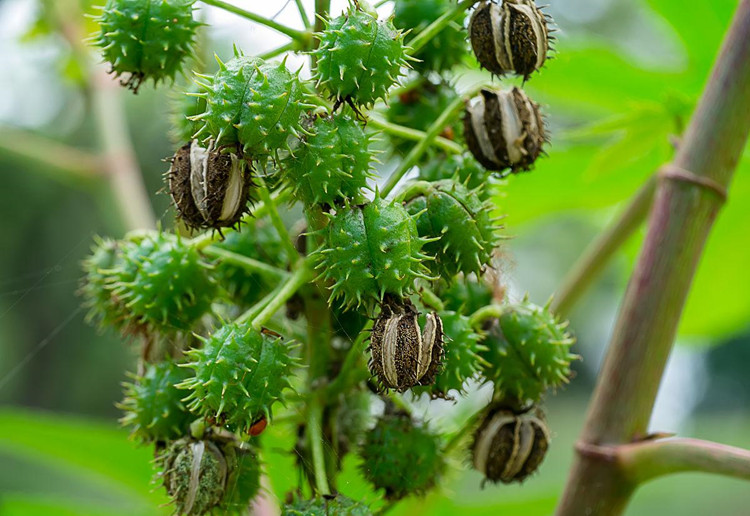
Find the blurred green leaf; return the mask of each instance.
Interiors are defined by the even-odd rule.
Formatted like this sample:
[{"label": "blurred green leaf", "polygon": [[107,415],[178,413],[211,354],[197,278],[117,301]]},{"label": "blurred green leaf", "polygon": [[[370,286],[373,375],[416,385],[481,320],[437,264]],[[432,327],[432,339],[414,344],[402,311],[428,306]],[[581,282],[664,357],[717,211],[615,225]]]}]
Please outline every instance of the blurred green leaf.
[{"label": "blurred green leaf", "polygon": [[[159,489],[150,493],[152,451],[147,447],[138,447],[127,438],[127,433],[110,425],[66,417],[59,415],[3,407],[0,411],[0,453],[13,456],[20,460],[38,464],[58,472],[80,484],[82,493],[70,493],[71,498],[82,494],[90,496],[90,500],[80,500],[74,504],[88,503],[94,512],[103,505],[102,512],[115,503],[119,503],[132,514],[162,514],[157,508],[168,501]],[[38,487],[38,492],[44,492],[48,488],[41,483]],[[17,503],[28,504],[28,500],[15,499]],[[14,503],[12,499],[3,498],[4,503]],[[50,500],[51,504],[60,504],[62,500]]]}]

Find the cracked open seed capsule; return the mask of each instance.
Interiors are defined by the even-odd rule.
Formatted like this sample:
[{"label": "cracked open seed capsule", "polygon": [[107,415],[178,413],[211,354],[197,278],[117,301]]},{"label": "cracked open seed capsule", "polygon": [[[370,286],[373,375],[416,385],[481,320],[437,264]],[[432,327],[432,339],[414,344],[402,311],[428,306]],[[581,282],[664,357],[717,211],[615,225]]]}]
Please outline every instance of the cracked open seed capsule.
[{"label": "cracked open seed capsule", "polygon": [[420,332],[417,310],[409,300],[400,301],[388,296],[382,304],[380,313],[373,326],[370,345],[371,359],[369,364],[371,372],[376,376],[384,387],[394,389],[402,392],[417,385],[431,385],[439,372],[444,352],[444,339],[442,322],[437,313],[433,312],[427,315],[424,331]]},{"label": "cracked open seed capsule", "polygon": [[475,433],[472,451],[472,460],[474,468],[485,475],[486,479],[494,483],[501,482],[506,483],[521,482],[535,471],[543,460],[549,446],[550,438],[543,412],[538,408],[520,413],[515,412],[500,403],[494,403],[489,407],[482,423]]},{"label": "cracked open seed capsule", "polygon": [[529,169],[542,152],[543,145],[547,140],[544,122],[538,105],[531,100],[521,89],[515,87],[509,90],[495,90],[482,89],[479,95],[467,101],[464,119],[465,136],[468,147],[476,159],[488,170],[499,171],[510,169],[513,173]]},{"label": "cracked open seed capsule", "polygon": [[222,153],[211,146],[203,148],[195,140],[180,148],[172,159],[172,164],[167,175],[170,194],[179,216],[191,229],[232,227],[238,223],[246,211],[250,195],[251,177],[246,172],[246,162],[235,155]]},{"label": "cracked open seed capsule", "polygon": [[474,53],[481,66],[497,76],[512,73],[528,78],[530,74],[542,67],[547,57],[549,45],[548,17],[538,8],[533,0],[503,0],[501,4],[484,1],[474,12],[469,23],[469,36]]}]

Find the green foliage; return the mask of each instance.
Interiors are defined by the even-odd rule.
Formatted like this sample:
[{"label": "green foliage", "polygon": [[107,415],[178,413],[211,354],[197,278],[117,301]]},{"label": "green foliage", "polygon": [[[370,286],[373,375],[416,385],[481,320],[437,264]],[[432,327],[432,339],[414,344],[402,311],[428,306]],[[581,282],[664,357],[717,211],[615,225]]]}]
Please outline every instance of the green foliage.
[{"label": "green foliage", "polygon": [[131,74],[125,83],[136,92],[142,81],[150,79],[156,84],[165,79],[174,79],[176,74],[180,71],[185,60],[193,51],[195,32],[200,23],[193,19],[193,0],[108,0],[97,20],[101,27],[100,34],[93,39],[93,44],[101,48],[104,59],[110,64],[112,73],[118,76],[122,74]]},{"label": "green foliage", "polygon": [[290,386],[290,377],[295,360],[291,353],[291,347],[280,338],[273,337],[246,324],[227,323],[203,341],[203,347],[186,352],[191,361],[186,365],[194,370],[195,375],[177,386],[190,391],[185,400],[191,410],[235,431],[248,431],[253,424],[263,418],[270,418],[272,404],[284,400],[283,390]]},{"label": "green foliage", "polygon": [[[267,219],[253,219],[243,226],[240,231],[229,232],[224,240],[216,243],[215,247],[228,251],[284,269],[287,261],[286,250],[278,234]],[[261,274],[246,269],[238,265],[221,260],[217,260],[214,275],[221,287],[225,289],[229,295],[231,300],[240,305],[251,305],[258,301],[272,289],[274,283]]]},{"label": "green foliage", "polygon": [[[449,70],[460,63],[467,54],[466,35],[463,28],[466,15],[462,14],[427,43],[414,57],[420,60],[413,65],[417,71],[422,72]],[[453,4],[451,0],[396,0],[395,5],[393,22],[396,27],[403,30],[412,30],[418,33],[452,8]]]},{"label": "green foliage", "polygon": [[367,434],[360,450],[362,461],[361,469],[363,474],[375,488],[384,490],[386,498],[396,500],[412,494],[422,494],[435,485],[445,467],[444,460],[440,453],[439,439],[425,425],[414,422],[407,414],[386,414],[381,417],[372,431]]},{"label": "green foliage", "polygon": [[[444,80],[434,82],[426,78],[418,78],[414,83],[407,86],[405,91],[391,97],[386,113],[386,117],[390,122],[418,130],[425,131],[456,98],[458,94],[453,86]],[[441,136],[461,142],[463,138],[463,123],[457,119],[448,122],[441,130]],[[414,143],[395,135],[388,135],[392,145],[397,154],[406,155],[412,148]],[[429,152],[426,157],[430,157],[435,152]],[[438,159],[442,161],[445,157],[441,155]],[[481,175],[487,175],[482,170]]]}]

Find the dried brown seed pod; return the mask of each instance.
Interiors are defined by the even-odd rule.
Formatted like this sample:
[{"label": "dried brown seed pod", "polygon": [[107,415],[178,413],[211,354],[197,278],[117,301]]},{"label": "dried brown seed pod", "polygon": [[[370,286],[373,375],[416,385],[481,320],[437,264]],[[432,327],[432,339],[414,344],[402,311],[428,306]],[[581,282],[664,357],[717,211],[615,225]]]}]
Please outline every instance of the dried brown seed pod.
[{"label": "dried brown seed pod", "polygon": [[442,322],[437,313],[433,312],[427,315],[424,331],[420,332],[417,310],[409,300],[400,301],[390,297],[386,297],[381,307],[381,311],[373,326],[370,345],[371,359],[369,364],[372,374],[376,376],[385,388],[391,388],[402,392],[416,385],[431,385],[439,372],[444,352],[444,338]]},{"label": "dried brown seed pod", "polygon": [[482,89],[479,95],[467,101],[464,119],[465,136],[468,147],[476,159],[488,170],[501,171],[509,169],[513,172],[529,169],[542,152],[542,148],[547,139],[544,123],[539,107],[519,88],[515,87],[509,90],[494,90]]},{"label": "dried brown seed pod", "polygon": [[492,3],[485,1],[474,11],[469,24],[469,35],[473,50],[480,64],[492,73],[498,75],[514,73],[527,79],[531,73],[541,68],[546,60],[549,49],[548,17],[538,8],[533,0],[503,0],[501,4]]},{"label": "dried brown seed pod", "polygon": [[196,140],[180,148],[172,159],[172,165],[167,175],[169,191],[179,216],[190,229],[231,227],[236,225],[246,211],[250,195],[251,178],[247,171],[246,162],[233,154],[226,154],[212,148],[202,148]]},{"label": "dried brown seed pod", "polygon": [[480,426],[474,434],[474,443],[472,448],[473,464],[476,469],[485,475],[486,479],[494,483],[501,482],[506,483],[521,482],[536,470],[543,460],[549,446],[550,437],[542,409],[535,408],[519,413],[503,404],[493,403],[489,408]]}]

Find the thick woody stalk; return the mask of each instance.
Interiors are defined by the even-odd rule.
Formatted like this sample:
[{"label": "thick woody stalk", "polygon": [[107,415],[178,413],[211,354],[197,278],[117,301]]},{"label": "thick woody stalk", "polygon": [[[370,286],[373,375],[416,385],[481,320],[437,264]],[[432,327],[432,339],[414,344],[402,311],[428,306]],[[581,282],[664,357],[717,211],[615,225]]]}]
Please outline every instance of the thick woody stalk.
[{"label": "thick woody stalk", "polygon": [[[750,132],[750,0],[741,0],[733,23],[725,40],[710,79],[683,139],[674,162],[666,167],[657,190],[646,239],[623,302],[607,356],[589,409],[579,447],[630,443],[646,436],[650,415],[694,273],[708,235],[723,200],[717,191],[729,184]],[[614,463],[603,461],[599,455],[579,453],[557,512],[559,516],[577,516],[582,514],[617,515],[623,512],[635,486]]]}]

